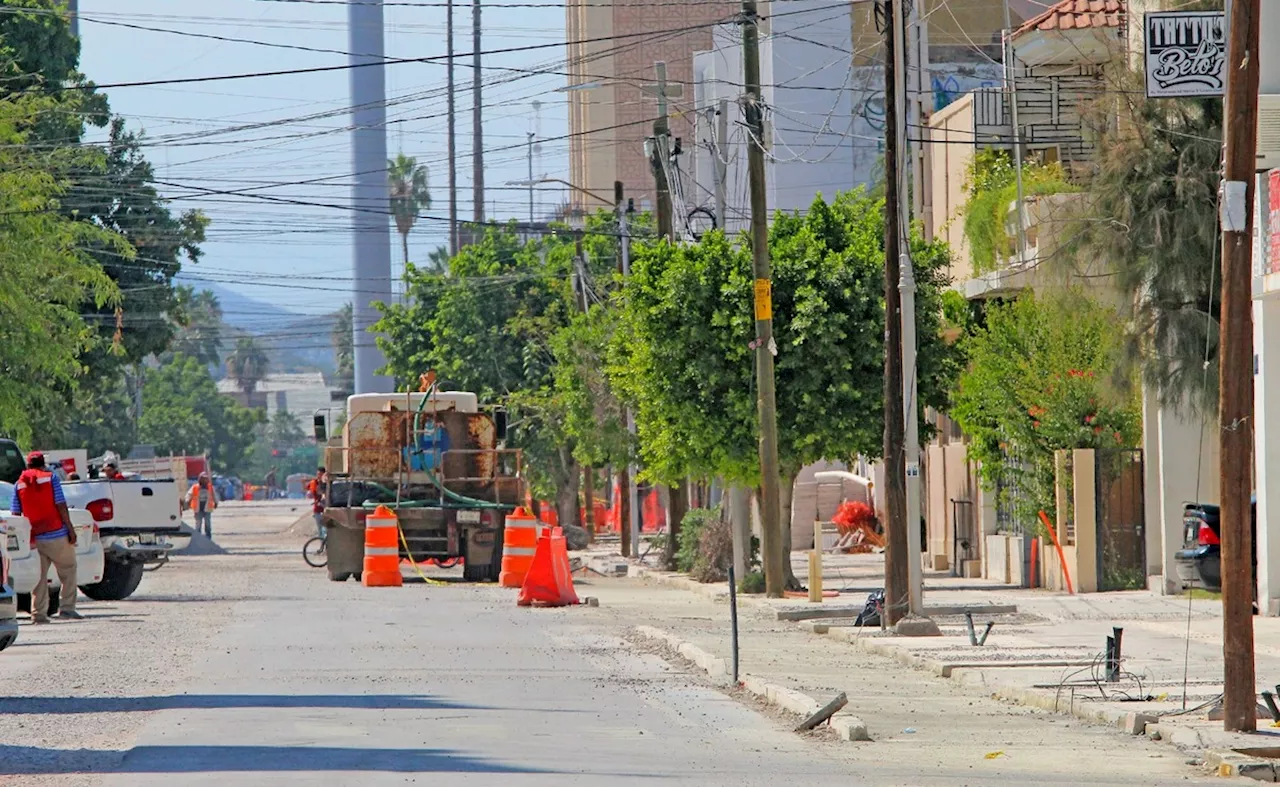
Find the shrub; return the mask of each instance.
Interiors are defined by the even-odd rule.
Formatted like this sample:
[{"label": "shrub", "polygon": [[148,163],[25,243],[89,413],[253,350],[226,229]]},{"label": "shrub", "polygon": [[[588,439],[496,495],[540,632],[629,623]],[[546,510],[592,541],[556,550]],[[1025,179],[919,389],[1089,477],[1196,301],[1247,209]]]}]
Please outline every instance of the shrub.
[{"label": "shrub", "polygon": [[744,576],[739,584],[739,592],[750,594],[757,594],[765,592],[766,587],[764,575],[762,571],[754,570]]},{"label": "shrub", "polygon": [[876,522],[875,512],[865,503],[861,501],[843,501],[832,519],[841,534],[845,534],[864,525],[869,526],[874,529]]},{"label": "shrub", "polygon": [[682,520],[676,557],[676,567],[678,571],[689,573],[693,571],[698,557],[701,534],[707,523],[720,518],[720,508],[713,509],[695,508],[689,509]]},{"label": "shrub", "polygon": [[730,524],[722,518],[717,517],[704,523],[701,529],[697,556],[690,574],[693,579],[700,582],[718,582],[726,579],[729,567],[733,559],[732,530]]}]

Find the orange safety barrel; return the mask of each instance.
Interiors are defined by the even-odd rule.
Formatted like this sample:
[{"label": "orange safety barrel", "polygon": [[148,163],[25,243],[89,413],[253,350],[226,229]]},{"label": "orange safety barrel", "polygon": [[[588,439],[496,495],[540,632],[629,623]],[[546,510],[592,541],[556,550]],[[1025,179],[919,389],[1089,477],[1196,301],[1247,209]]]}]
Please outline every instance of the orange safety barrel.
[{"label": "orange safety barrel", "polygon": [[394,512],[385,506],[380,506],[366,518],[365,545],[362,578],[363,585],[367,587],[399,587],[403,585],[403,578],[400,571],[399,544],[399,522]]},{"label": "orange safety barrel", "polygon": [[503,540],[503,555],[501,564],[500,583],[503,587],[520,588],[523,584],[533,560],[539,532],[540,524],[530,511],[521,506],[506,517]]}]

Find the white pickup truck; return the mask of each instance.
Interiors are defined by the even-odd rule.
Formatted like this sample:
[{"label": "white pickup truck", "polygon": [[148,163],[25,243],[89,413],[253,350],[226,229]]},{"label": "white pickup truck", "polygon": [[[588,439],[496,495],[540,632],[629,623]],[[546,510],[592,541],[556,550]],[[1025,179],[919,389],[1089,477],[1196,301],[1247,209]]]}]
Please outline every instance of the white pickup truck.
[{"label": "white pickup truck", "polygon": [[172,479],[131,479],[67,481],[62,484],[69,507],[86,509],[97,523],[105,555],[105,563],[101,581],[80,587],[85,595],[94,600],[119,600],[129,597],[137,588],[147,567],[157,568],[167,563],[171,554],[188,546],[191,538],[190,531],[183,528],[178,482]]}]

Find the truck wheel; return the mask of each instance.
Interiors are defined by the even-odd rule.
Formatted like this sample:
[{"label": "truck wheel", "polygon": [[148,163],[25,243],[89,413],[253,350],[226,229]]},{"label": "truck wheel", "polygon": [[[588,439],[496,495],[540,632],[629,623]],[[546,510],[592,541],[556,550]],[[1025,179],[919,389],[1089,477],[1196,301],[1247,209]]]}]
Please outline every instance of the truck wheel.
[{"label": "truck wheel", "polygon": [[330,580],[336,582],[346,582],[351,575],[351,572],[342,572],[338,573],[332,573],[328,576]]},{"label": "truck wheel", "polygon": [[144,573],[144,567],[141,562],[129,561],[108,558],[105,563],[103,577],[100,582],[80,586],[80,590],[89,598],[98,601],[116,601],[125,599],[132,595],[140,583]]},{"label": "truck wheel", "polygon": [[[21,593],[16,595],[17,611],[24,613],[30,613],[32,605],[32,594]],[[56,615],[60,608],[60,597],[52,586],[50,589],[47,614],[51,616]]]}]

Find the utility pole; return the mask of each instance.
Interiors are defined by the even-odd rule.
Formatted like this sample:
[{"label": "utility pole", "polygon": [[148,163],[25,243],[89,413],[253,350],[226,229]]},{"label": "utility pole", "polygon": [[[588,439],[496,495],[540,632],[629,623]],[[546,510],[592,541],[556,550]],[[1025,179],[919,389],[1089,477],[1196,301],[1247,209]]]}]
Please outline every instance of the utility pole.
[{"label": "utility pole", "polygon": [[672,206],[666,167],[670,161],[669,146],[668,96],[677,97],[682,94],[682,86],[668,86],[666,78],[666,62],[659,61],[654,64],[657,80],[655,84],[642,87],[642,91],[654,93],[657,98],[657,115],[653,127],[654,134],[650,150],[650,163],[655,177],[657,225],[659,237],[664,237],[670,241],[674,240],[673,235]]},{"label": "utility pole", "polygon": [[743,111],[749,136],[748,153],[756,342],[756,363],[760,432],[759,451],[761,478],[761,499],[762,545],[767,597],[783,597],[789,569],[780,518],[780,500],[774,359],[776,344],[773,337],[771,285],[771,266],[769,253],[764,151],[763,99],[760,80],[758,13],[756,0],[742,0],[744,70]]},{"label": "utility pole", "polygon": [[716,219],[718,228],[727,234],[727,210],[726,187],[727,173],[728,103],[727,99],[720,99],[717,108],[716,143],[713,153],[714,157]]},{"label": "utility pole", "polygon": [[[622,557],[630,557],[633,553],[633,546],[638,538],[638,528],[632,526],[636,511],[634,482],[635,468],[628,462],[622,466],[619,479],[619,522],[621,549]],[[619,271],[624,280],[630,275],[628,212],[624,202],[624,187],[622,181],[615,181],[614,186],[615,215],[618,224],[619,246]],[[635,427],[633,414],[629,406],[625,411],[625,421],[628,432],[634,439]]]},{"label": "utility pole", "polygon": [[1256,728],[1256,695],[1252,606],[1253,601],[1251,512],[1250,501],[1253,465],[1253,346],[1251,265],[1256,159],[1259,80],[1260,0],[1234,0],[1229,17],[1227,76],[1224,111],[1225,163],[1221,216],[1223,235],[1220,347],[1219,352],[1220,389],[1219,412],[1224,691],[1224,730],[1253,732]]},{"label": "utility pole", "polygon": [[901,277],[900,155],[899,107],[901,103],[898,63],[902,40],[899,36],[902,0],[887,0],[885,34],[886,39],[885,86],[886,93],[885,146],[886,195],[885,214],[885,319],[884,446],[886,515],[885,586],[886,598],[885,611],[887,624],[894,625],[909,606],[909,553],[907,508],[904,402]]},{"label": "utility pole", "polygon": [[534,141],[535,135],[533,131],[527,132],[528,144],[528,151],[527,155],[528,163],[528,219],[531,232],[534,219],[534,186],[533,165]]},{"label": "utility pole", "polygon": [[67,0],[67,10],[70,23],[70,27],[71,35],[78,39],[80,35],[79,30],[78,0]]},{"label": "utility pole", "polygon": [[448,175],[449,246],[450,256],[456,256],[459,250],[457,184],[456,139],[456,107],[454,53],[454,0],[447,0],[446,7],[447,89],[447,141]]},{"label": "utility pole", "polygon": [[1027,245],[1025,226],[1025,205],[1022,166],[1022,157],[1015,68],[1009,0],[1004,0],[1003,7],[1005,28],[1004,35],[1004,49],[1006,92],[1010,114],[1016,191],[1017,233],[1020,263],[1026,263]]},{"label": "utility pole", "polygon": [[484,190],[484,169],[483,146],[482,111],[481,4],[481,0],[473,0],[472,10],[473,22],[473,129],[473,208],[474,221],[478,226],[485,221]]}]

